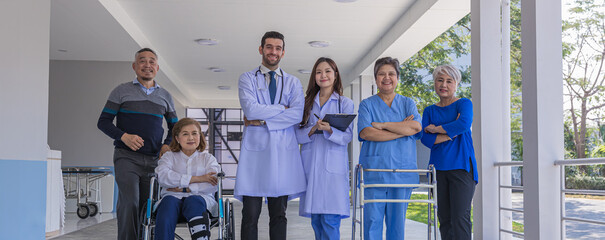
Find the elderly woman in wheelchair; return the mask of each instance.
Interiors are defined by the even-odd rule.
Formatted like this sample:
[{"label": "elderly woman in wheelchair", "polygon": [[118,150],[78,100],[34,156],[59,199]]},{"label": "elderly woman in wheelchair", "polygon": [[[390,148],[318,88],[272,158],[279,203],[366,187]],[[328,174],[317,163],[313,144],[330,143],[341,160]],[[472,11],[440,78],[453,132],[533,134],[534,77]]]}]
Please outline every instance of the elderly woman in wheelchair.
[{"label": "elderly woman in wheelchair", "polygon": [[214,195],[217,190],[217,178],[216,173],[220,171],[220,167],[214,156],[204,151],[206,144],[200,125],[196,120],[185,118],[177,122],[172,130],[173,140],[170,145],[171,151],[165,153],[161,158],[155,170],[159,184],[162,188],[161,193],[161,199],[157,208],[157,212],[155,224],[155,239],[174,239],[176,225],[179,219],[184,218],[188,224],[192,239],[210,239],[210,220],[206,210],[216,216],[218,205]]}]

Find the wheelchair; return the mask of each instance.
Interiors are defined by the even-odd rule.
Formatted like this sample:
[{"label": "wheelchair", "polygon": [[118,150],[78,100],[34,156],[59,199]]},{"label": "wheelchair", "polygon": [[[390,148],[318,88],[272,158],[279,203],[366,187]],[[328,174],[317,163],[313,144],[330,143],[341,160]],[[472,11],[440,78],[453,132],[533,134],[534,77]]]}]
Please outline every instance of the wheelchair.
[{"label": "wheelchair", "polygon": [[[218,180],[218,190],[215,194],[215,198],[218,204],[219,211],[218,212],[218,216],[212,216],[209,211],[205,212],[210,216],[210,229],[218,227],[218,240],[235,240],[235,224],[233,212],[233,203],[228,199],[223,199],[222,192],[222,181],[225,177],[224,171],[217,174]],[[149,197],[143,208],[140,219],[142,219],[141,234],[143,240],[154,240],[155,228],[156,210],[159,199],[160,191],[160,187],[155,176],[151,178],[150,185],[150,192]],[[177,222],[177,228],[187,227],[187,222]],[[177,234],[175,234],[175,239],[183,240],[183,238]]]}]

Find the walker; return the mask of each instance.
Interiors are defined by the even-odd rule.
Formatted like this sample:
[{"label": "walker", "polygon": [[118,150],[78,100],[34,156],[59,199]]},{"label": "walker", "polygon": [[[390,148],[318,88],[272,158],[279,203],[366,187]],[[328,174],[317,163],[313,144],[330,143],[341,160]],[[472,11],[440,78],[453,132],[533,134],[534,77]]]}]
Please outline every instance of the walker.
[{"label": "walker", "polygon": [[[365,169],[359,164],[355,167],[354,181],[356,186],[353,190],[353,204],[354,208],[352,222],[352,240],[355,240],[356,230],[356,224],[360,224],[360,230],[359,235],[360,239],[363,239],[364,226],[363,221],[364,204],[381,202],[390,203],[427,203],[428,218],[427,225],[427,236],[429,240],[432,239],[431,236],[433,234],[435,240],[437,240],[437,218],[436,214],[437,210],[437,191],[436,170],[432,164],[428,166],[428,169]],[[401,173],[417,173],[421,174],[426,173],[428,178],[428,184],[365,184],[364,181],[363,172],[378,172]],[[364,199],[364,188],[377,188],[379,187],[400,188],[427,188],[427,200],[421,199],[416,200],[408,199]],[[359,200],[360,219],[357,219],[357,208],[358,210],[357,191],[358,187],[360,189]]]}]

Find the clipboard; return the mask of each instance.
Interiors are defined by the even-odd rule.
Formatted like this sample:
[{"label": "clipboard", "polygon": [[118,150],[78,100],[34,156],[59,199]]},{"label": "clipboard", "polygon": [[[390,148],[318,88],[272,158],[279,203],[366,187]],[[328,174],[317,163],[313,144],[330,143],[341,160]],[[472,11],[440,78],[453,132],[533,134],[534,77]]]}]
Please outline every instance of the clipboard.
[{"label": "clipboard", "polygon": [[357,114],[326,114],[322,120],[322,121],[327,122],[331,125],[330,126],[335,128],[341,131],[345,131],[355,118]]}]

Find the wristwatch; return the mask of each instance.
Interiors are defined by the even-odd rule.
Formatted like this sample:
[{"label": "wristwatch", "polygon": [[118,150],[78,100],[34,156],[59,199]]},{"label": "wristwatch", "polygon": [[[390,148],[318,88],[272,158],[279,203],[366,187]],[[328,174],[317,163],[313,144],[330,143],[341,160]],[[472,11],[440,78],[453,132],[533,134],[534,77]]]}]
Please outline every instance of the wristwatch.
[{"label": "wristwatch", "polygon": [[187,188],[185,187],[186,188],[182,188],[182,192],[185,193],[187,193]]},{"label": "wristwatch", "polygon": [[259,120],[260,124],[262,125],[266,125],[266,121],[264,120]]}]

